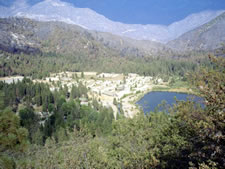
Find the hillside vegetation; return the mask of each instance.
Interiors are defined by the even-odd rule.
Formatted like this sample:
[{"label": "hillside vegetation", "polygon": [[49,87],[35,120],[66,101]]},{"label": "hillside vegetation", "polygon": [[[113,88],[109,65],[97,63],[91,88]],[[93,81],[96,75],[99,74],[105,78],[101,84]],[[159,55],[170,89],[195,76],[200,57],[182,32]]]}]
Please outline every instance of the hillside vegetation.
[{"label": "hillside vegetation", "polygon": [[0,46],[0,76],[24,75],[36,78],[46,77],[50,72],[73,71],[73,72],[80,71],[114,72],[119,73],[136,73],[146,75],[157,76],[161,75],[165,76],[172,75],[176,75],[183,76],[188,71],[195,71],[199,65],[209,64],[203,53],[199,53],[175,54],[173,51],[161,44],[145,41],[135,41],[127,38],[123,38],[106,33],[90,32],[79,27],[58,22],[39,22],[28,19],[16,18],[9,18],[7,19],[0,19],[0,35],[1,39]]},{"label": "hillside vegetation", "polygon": [[[190,76],[192,83],[200,93],[205,100],[205,107],[198,106],[190,100],[188,101],[180,101],[173,107],[169,108],[170,113],[158,112],[147,115],[140,114],[132,119],[128,119],[120,115],[116,121],[113,117],[110,109],[106,109],[93,102],[93,106],[80,106],[78,99],[81,95],[85,95],[86,90],[82,86],[73,90],[74,94],[68,95],[67,88],[61,89],[54,93],[50,92],[48,86],[41,84],[33,84],[29,79],[25,79],[21,82],[9,85],[1,83],[0,103],[1,109],[0,124],[1,159],[0,164],[1,168],[12,168],[16,166],[19,168],[190,168],[225,168],[224,157],[225,149],[224,145],[225,137],[225,121],[224,111],[225,93],[224,95],[225,85],[225,62],[224,58],[218,58],[210,56],[213,68],[206,68]],[[52,112],[46,122],[44,126],[40,126],[39,119],[31,112],[34,105],[43,107],[42,109]],[[20,120],[13,112],[18,110],[17,104],[23,103],[25,108],[19,110]],[[8,120],[11,122],[7,124],[10,130],[6,130],[5,126]],[[30,119],[36,119],[36,121],[31,122]],[[30,144],[26,144],[29,139]],[[9,108],[12,104],[14,107]]]}]

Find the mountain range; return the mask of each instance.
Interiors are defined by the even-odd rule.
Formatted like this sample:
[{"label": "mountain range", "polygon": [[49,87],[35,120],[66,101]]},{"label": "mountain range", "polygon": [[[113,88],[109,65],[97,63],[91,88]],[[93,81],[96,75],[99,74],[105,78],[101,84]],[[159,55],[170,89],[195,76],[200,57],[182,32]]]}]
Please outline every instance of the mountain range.
[{"label": "mountain range", "polygon": [[[12,7],[0,7],[0,17],[9,19],[2,19],[0,22],[0,48],[5,51],[10,52],[14,52],[37,53],[42,51],[47,52],[52,51],[60,53],[65,53],[77,51],[82,51],[87,54],[92,49],[98,48],[97,53],[101,55],[100,51],[105,51],[102,53],[115,53],[113,55],[142,57],[147,56],[173,56],[179,52],[192,51],[211,51],[220,48],[225,41],[225,11],[205,11],[197,14],[193,14],[180,21],[167,26],[159,25],[130,25],[112,21],[90,9],[84,8],[77,8],[68,3],[57,0],[45,0],[32,6],[28,5],[22,1],[16,1]],[[18,17],[13,19],[7,17]],[[29,19],[21,19],[23,18],[31,18]]]},{"label": "mountain range", "polygon": [[155,42],[140,40],[136,40],[107,33],[87,30],[79,26],[75,25],[68,24],[61,22],[42,22],[24,18],[16,18],[4,18],[0,19],[0,49],[7,52],[12,53],[21,53],[21,52],[30,54],[31,53],[45,53],[52,52],[60,54],[68,54],[81,53],[85,55],[91,56],[95,55],[96,56],[106,55],[110,56],[135,57],[162,56],[170,54],[172,55],[172,50],[163,44]]},{"label": "mountain range", "polygon": [[[195,71],[196,67],[202,64],[207,64],[205,57],[207,52],[212,52],[219,56],[225,56],[220,54],[225,50],[223,44],[225,41],[225,12],[204,12],[200,14],[212,13],[213,19],[205,17],[207,15],[194,14],[185,19],[177,23],[181,29],[174,32],[177,35],[171,39],[173,40],[165,41],[134,38],[131,31],[132,38],[109,31],[100,31],[96,29],[91,29],[80,24],[85,22],[86,26],[104,28],[105,20],[109,21],[107,26],[116,30],[122,29],[125,24],[113,22],[89,9],[76,8],[68,5],[56,0],[47,0],[32,6],[26,4],[21,4],[8,8],[3,6],[1,11],[5,15],[0,18],[0,76],[17,75],[17,74],[37,77],[47,76],[49,72],[66,71],[86,71],[109,72],[130,72],[154,76],[159,74],[166,75],[177,74],[175,75],[184,76],[185,72],[190,70]],[[83,13],[82,18],[78,24],[63,16],[68,13],[71,18],[79,16]],[[152,38],[153,36],[147,33],[141,31],[135,33],[145,34]],[[163,27],[155,25],[149,25],[150,27]],[[100,15],[104,20],[97,20]],[[142,29],[145,25],[137,25]],[[121,27],[113,25],[114,24],[121,24]],[[191,19],[194,15],[196,20]],[[54,14],[58,12],[57,18]],[[200,17],[205,19],[201,19],[197,22]],[[127,25],[130,26],[138,26],[136,25]],[[40,15],[36,15],[39,11]],[[26,66],[26,71],[23,70]],[[204,23],[206,20],[210,21]],[[104,25],[97,25],[100,23]],[[73,14],[77,12],[77,15]]]},{"label": "mountain range", "polygon": [[215,49],[217,49],[221,47],[225,41],[225,13],[222,13],[222,14],[209,22],[197,28],[182,35],[176,39],[172,41],[170,41],[167,45],[172,48],[174,49],[186,51],[191,51],[196,50],[207,51],[205,50],[211,51]]},{"label": "mountain range", "polygon": [[20,1],[9,8],[4,7],[0,7],[0,16],[3,17],[11,16],[24,17],[41,21],[61,21],[70,24],[74,24],[83,27],[84,29],[100,31],[101,32],[108,32],[117,35],[127,37],[138,40],[147,40],[154,41],[162,43],[166,43],[177,38],[185,33],[194,29],[210,21],[218,16],[225,11],[206,11],[188,16],[182,20],[174,23],[168,26],[160,25],[155,25],[125,24],[121,23],[112,21],[90,9],[86,8],[76,8],[71,4],[57,0],[45,0],[34,5],[30,6],[25,3],[21,3]]}]

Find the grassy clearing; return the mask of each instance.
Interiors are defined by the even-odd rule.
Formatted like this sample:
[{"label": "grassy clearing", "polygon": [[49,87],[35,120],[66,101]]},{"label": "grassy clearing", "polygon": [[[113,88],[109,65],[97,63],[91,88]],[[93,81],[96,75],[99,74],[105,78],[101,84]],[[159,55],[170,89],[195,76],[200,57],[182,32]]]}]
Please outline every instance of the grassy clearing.
[{"label": "grassy clearing", "polygon": [[194,92],[189,83],[185,81],[179,80],[174,81],[173,83],[171,83],[167,86],[153,86],[152,91],[161,91],[174,92],[183,93],[192,94],[196,94],[198,93]]}]

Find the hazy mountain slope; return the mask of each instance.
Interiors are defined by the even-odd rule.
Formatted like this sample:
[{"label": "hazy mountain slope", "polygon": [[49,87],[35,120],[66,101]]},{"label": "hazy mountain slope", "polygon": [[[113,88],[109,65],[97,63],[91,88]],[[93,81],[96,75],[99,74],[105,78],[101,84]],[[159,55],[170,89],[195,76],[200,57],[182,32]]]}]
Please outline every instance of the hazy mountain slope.
[{"label": "hazy mountain slope", "polygon": [[[25,5],[20,5],[20,8],[16,9],[11,9],[10,15],[15,16],[21,16],[42,21],[62,21],[67,23],[74,24],[78,25],[86,29],[112,33],[117,35],[124,36],[139,40],[149,40],[161,42],[165,43],[178,37],[184,33],[204,24],[213,19],[217,16],[223,12],[221,11],[207,11],[197,14],[193,14],[189,16],[183,20],[172,24],[168,26],[158,25],[145,25],[125,24],[117,22],[114,22],[108,19],[92,10],[85,8],[77,8],[68,3],[62,2],[59,0],[46,0],[44,1],[29,7]],[[1,16],[5,15],[0,15]]]},{"label": "hazy mountain slope", "polygon": [[8,52],[15,53],[22,52],[27,53],[48,52],[52,52],[62,54],[71,54],[75,52],[78,53],[88,55],[103,55],[107,53],[113,54],[114,51],[107,48],[102,45],[97,41],[95,41],[87,31],[79,27],[74,25],[70,25],[58,22],[41,22],[33,21],[29,19],[15,18],[11,18],[9,19],[0,19],[0,49]]},{"label": "hazy mountain slope", "polygon": [[199,50],[199,51],[206,50],[208,51],[216,49],[221,47],[221,43],[225,43],[225,12],[219,16],[218,17],[196,29],[186,33],[175,40],[172,41],[167,44],[171,48],[184,51]]},{"label": "hazy mountain slope", "polygon": [[77,53],[88,56],[95,56],[93,57],[102,56],[142,57],[155,56],[161,56],[168,55],[173,52],[164,45],[159,43],[154,42],[140,41],[135,41],[131,39],[117,36],[108,33],[104,33],[92,31],[88,31],[78,26],[64,23],[60,22],[40,22],[28,19],[18,18],[10,18],[8,19],[0,19],[0,49],[8,52],[15,53],[21,52],[28,53],[52,52],[62,54],[72,54]]},{"label": "hazy mountain slope", "polygon": [[37,36],[34,35],[34,29],[36,25],[35,23],[28,19],[18,19],[12,18],[14,19],[0,19],[0,49],[11,53],[22,53],[20,52],[27,53],[40,53],[40,43],[37,39]]},{"label": "hazy mountain slope", "polygon": [[172,50],[165,45],[160,43],[151,41],[143,40],[136,40],[125,37],[114,35],[109,33],[99,32],[92,32],[93,37],[97,40],[99,41],[107,47],[114,49],[120,52],[121,56],[132,55],[139,57],[152,56],[172,56],[173,52]]}]

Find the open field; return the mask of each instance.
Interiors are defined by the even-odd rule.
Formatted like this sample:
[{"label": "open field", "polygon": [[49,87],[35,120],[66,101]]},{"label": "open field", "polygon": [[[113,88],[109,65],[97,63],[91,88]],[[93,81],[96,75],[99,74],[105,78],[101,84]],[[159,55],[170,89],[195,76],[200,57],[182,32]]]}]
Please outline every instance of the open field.
[{"label": "open field", "polygon": [[6,83],[10,84],[14,82],[16,83],[18,81],[22,81],[24,77],[22,76],[12,76],[8,77],[0,77],[0,81],[4,81]]}]

